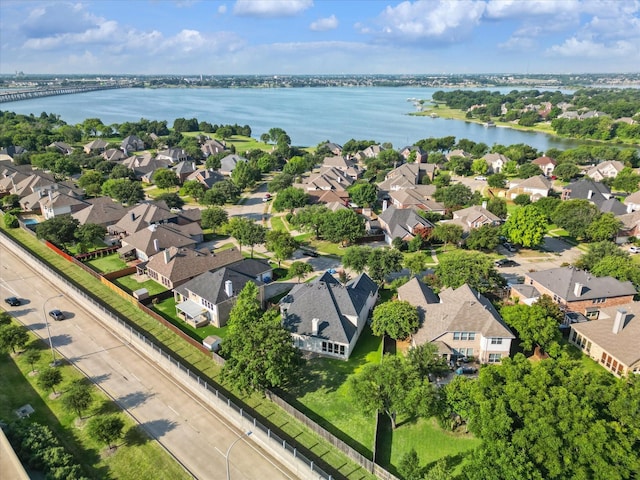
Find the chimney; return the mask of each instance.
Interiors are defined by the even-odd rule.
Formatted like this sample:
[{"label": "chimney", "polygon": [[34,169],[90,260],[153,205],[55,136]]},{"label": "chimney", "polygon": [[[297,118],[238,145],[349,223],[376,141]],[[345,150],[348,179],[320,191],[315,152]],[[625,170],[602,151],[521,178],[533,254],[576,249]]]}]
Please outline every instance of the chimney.
[{"label": "chimney", "polygon": [[135,213],[133,212],[131,212],[131,221],[135,221],[136,219]]},{"label": "chimney", "polygon": [[161,251],[160,250],[158,239],[157,238],[153,240],[153,241],[154,250],[157,252]]},{"label": "chimney", "polygon": [[593,195],[593,191],[591,190],[589,190],[588,193],[587,199],[591,199]]},{"label": "chimney", "polygon": [[482,208],[485,209],[487,208],[487,201],[483,201],[482,204]]},{"label": "chimney", "polygon": [[624,327],[625,322],[627,314],[625,309],[618,309],[615,317],[612,330],[614,334],[617,334],[621,332]]},{"label": "chimney", "polygon": [[171,259],[171,255],[169,249],[165,249],[163,252],[164,256],[164,260],[165,264],[168,264]]},{"label": "chimney", "polygon": [[574,286],[574,295],[578,297],[579,297],[582,295],[584,286],[583,285],[583,284],[576,282]]},{"label": "chimney", "polygon": [[229,298],[233,296],[233,285],[231,280],[226,280],[225,283],[225,292]]},{"label": "chimney", "polygon": [[387,200],[383,200],[382,209],[384,211],[386,210],[388,206],[388,202]]},{"label": "chimney", "polygon": [[313,318],[312,321],[312,334],[313,336],[317,336],[318,335],[319,325],[319,319],[317,318]]}]

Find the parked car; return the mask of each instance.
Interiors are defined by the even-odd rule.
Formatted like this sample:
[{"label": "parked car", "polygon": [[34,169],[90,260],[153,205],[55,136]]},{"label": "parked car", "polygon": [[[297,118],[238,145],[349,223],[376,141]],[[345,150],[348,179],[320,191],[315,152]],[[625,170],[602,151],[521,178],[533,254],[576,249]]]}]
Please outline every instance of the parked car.
[{"label": "parked car", "polygon": [[316,251],[303,249],[302,251],[303,255],[313,257],[318,257],[319,254]]},{"label": "parked car", "polygon": [[640,247],[636,246],[632,246],[629,248],[629,252],[634,254],[636,253],[640,253]]},{"label": "parked car", "polygon": [[63,312],[58,309],[54,309],[49,312],[49,316],[53,318],[55,321],[59,321],[64,320],[65,316]]},{"label": "parked car", "polygon": [[497,267],[514,267],[519,265],[518,263],[510,259],[505,258],[495,261],[494,264]]},{"label": "parked car", "polygon": [[461,366],[455,370],[455,373],[459,375],[468,374],[473,374],[477,373],[477,369],[476,367],[468,366]]},{"label": "parked car", "polygon": [[269,193],[266,193],[262,199],[263,202],[267,202],[271,200],[272,197],[271,196]]},{"label": "parked car", "polygon": [[478,181],[485,181],[488,179],[484,176],[476,176],[474,179]]},{"label": "parked car", "polygon": [[503,243],[503,247],[508,251],[514,253],[512,252],[517,252],[518,250],[516,246],[508,242],[504,242],[506,243]]},{"label": "parked car", "polygon": [[22,302],[21,301],[21,300],[15,297],[9,297],[4,299],[5,303],[6,303],[11,306],[20,306]]}]

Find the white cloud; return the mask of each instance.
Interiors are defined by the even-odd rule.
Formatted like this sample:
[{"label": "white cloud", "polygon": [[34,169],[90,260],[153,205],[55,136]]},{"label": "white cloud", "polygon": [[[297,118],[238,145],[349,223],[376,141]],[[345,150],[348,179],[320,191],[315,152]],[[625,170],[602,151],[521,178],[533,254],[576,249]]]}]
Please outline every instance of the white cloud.
[{"label": "white cloud", "polygon": [[485,13],[485,17],[491,19],[502,19],[513,18],[520,19],[529,16],[545,16],[575,14],[577,15],[581,9],[579,0],[490,0],[487,4]]},{"label": "white cloud", "polygon": [[280,17],[293,16],[299,14],[313,6],[313,0],[237,0],[233,9],[234,14],[241,16],[270,17]]},{"label": "white cloud", "polygon": [[336,16],[332,14],[330,17],[322,18],[318,19],[310,24],[310,29],[313,31],[324,31],[333,30],[338,27],[338,20]]},{"label": "white cloud", "polygon": [[226,14],[227,12],[227,5],[225,4],[223,4],[218,7],[217,12],[222,15]]},{"label": "white cloud", "polygon": [[581,40],[575,37],[570,37],[563,44],[550,47],[545,54],[550,55],[556,55],[573,58],[577,57],[598,58],[638,56],[637,46],[628,41],[620,40],[612,44],[599,43],[588,39]]},{"label": "white cloud", "polygon": [[20,26],[20,30],[28,37],[43,38],[58,34],[69,33],[77,33],[82,32],[96,25],[102,20],[86,11],[82,4],[60,3],[55,5],[46,5],[35,8],[30,11],[24,21]]},{"label": "white cloud", "polygon": [[[424,0],[418,0],[414,2],[405,1],[394,7],[388,6],[379,16],[376,23],[381,27],[377,30],[369,26],[365,28],[369,31],[377,31],[380,37],[392,38],[411,41],[432,40],[448,42],[467,37],[479,22],[485,9],[485,3],[481,1],[471,0],[450,1],[446,0],[440,0],[436,2]],[[360,28],[361,33],[365,33],[365,29]]]}]

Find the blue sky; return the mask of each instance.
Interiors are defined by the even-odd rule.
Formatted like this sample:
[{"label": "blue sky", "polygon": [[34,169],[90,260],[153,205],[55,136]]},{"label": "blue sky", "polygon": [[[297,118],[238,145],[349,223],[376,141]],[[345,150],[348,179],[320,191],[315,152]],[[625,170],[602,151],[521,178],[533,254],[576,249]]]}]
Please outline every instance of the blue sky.
[{"label": "blue sky", "polygon": [[157,74],[308,74],[577,73],[640,72],[640,0],[426,0],[400,1],[357,0],[104,0],[70,2],[19,0],[0,0],[0,73],[10,74],[20,70],[26,73]]}]

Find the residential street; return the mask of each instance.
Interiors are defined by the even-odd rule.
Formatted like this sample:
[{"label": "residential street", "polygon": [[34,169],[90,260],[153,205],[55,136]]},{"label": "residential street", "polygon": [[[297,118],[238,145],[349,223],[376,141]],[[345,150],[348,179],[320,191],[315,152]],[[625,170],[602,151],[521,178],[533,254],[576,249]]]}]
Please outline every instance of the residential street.
[{"label": "residential street", "polygon": [[[230,445],[243,434],[187,392],[144,357],[112,334],[99,322],[81,308],[69,297],[55,298],[61,291],[37,275],[22,261],[3,247],[0,251],[0,298],[15,296],[25,301],[20,307],[9,307],[11,314],[46,341],[47,331],[44,315],[55,307],[62,310],[67,318],[62,321],[49,321],[54,347],[133,416],[149,434],[153,436],[185,466],[194,477],[201,479],[220,479],[226,476],[225,458],[219,451],[226,452]],[[229,455],[231,479],[289,479],[297,478],[285,470],[250,440],[240,440]],[[44,350],[43,355],[51,354]]]}]

